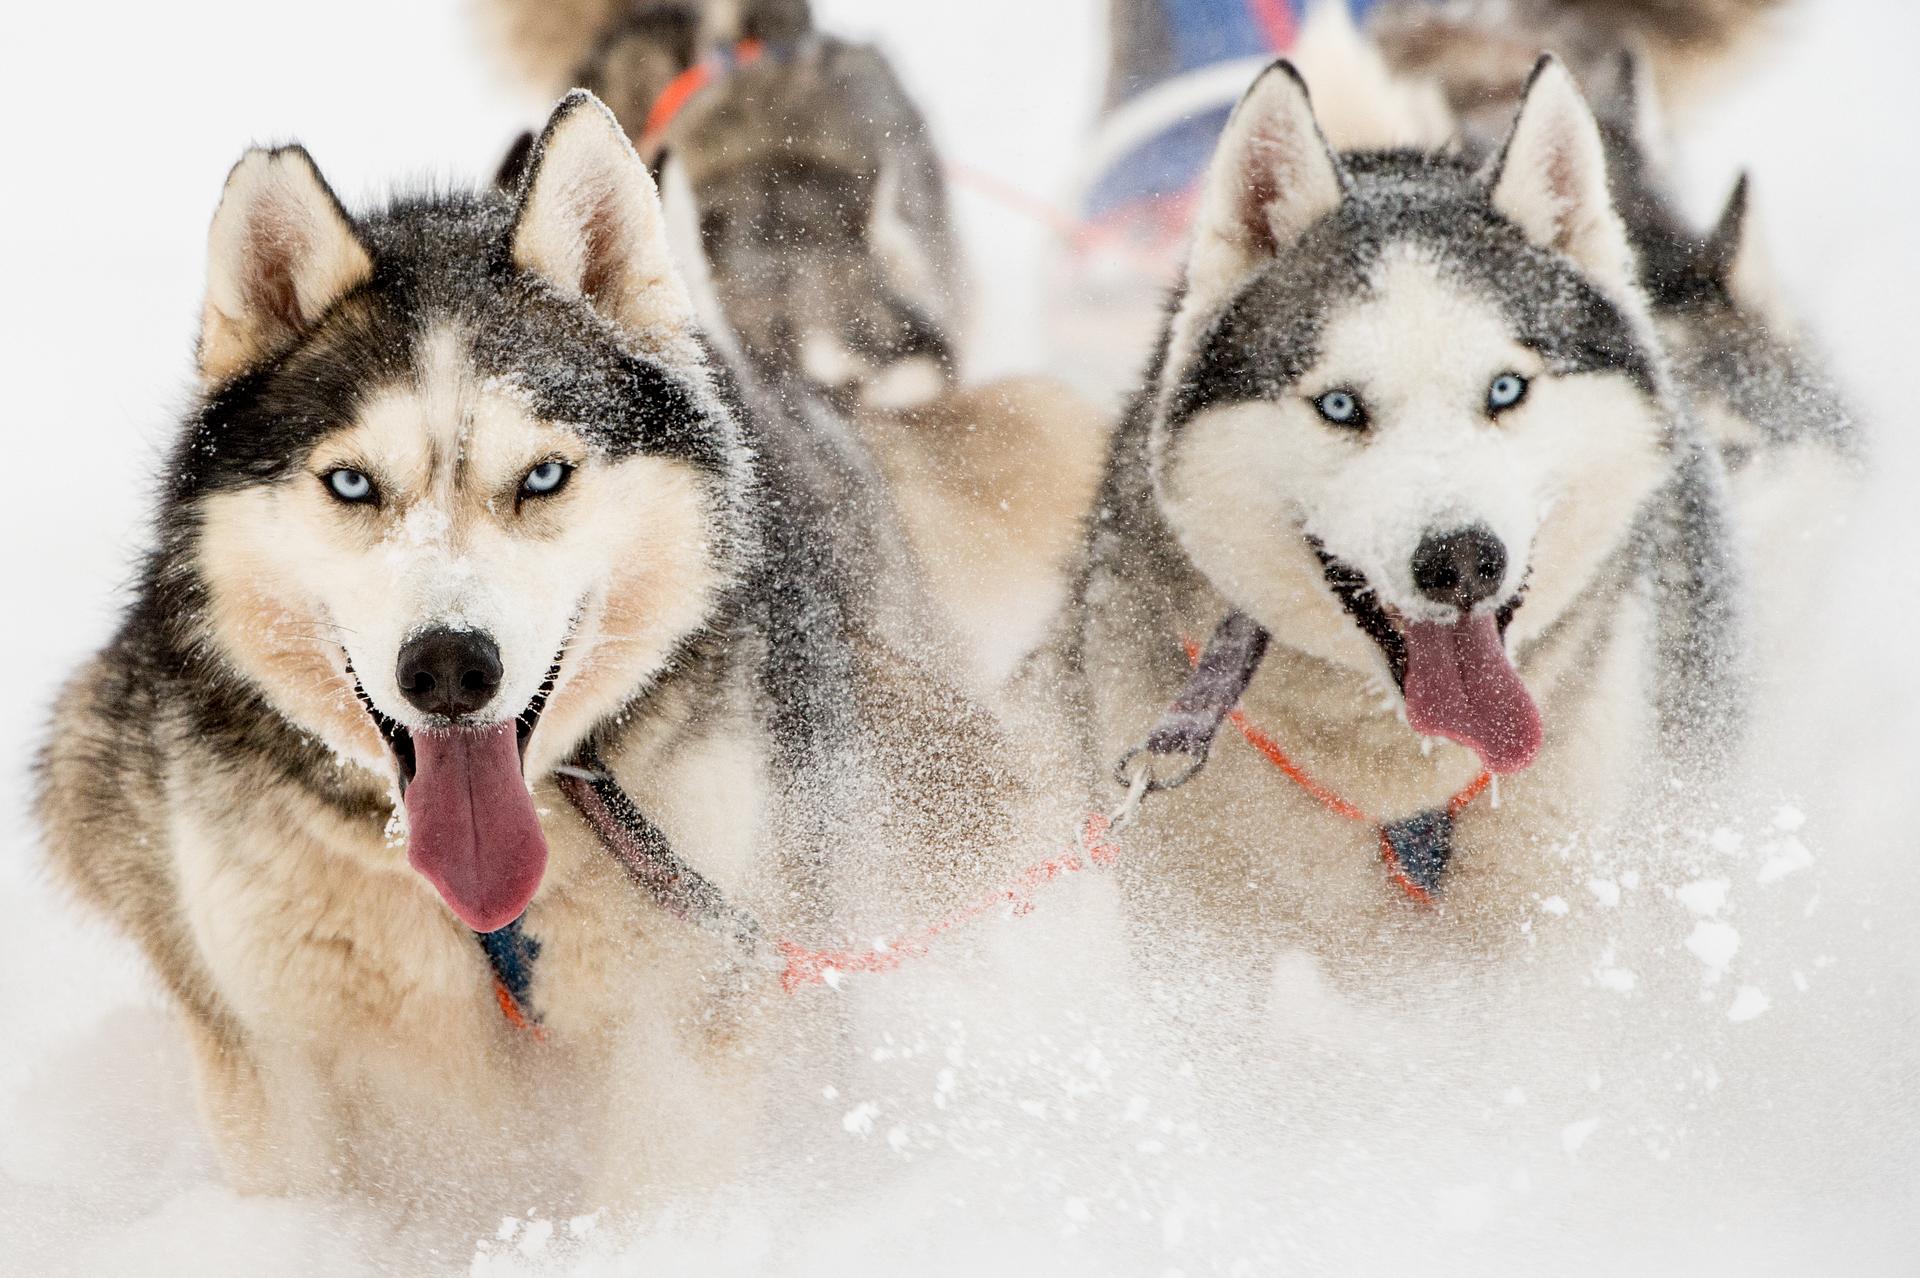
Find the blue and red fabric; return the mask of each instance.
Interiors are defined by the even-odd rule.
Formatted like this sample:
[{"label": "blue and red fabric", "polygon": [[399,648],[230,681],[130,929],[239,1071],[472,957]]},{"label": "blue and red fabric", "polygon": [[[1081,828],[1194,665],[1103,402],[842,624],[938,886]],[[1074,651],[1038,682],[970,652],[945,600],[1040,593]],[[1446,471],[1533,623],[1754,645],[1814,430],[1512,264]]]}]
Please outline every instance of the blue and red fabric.
[{"label": "blue and red fabric", "polygon": [[[1095,135],[1088,167],[1091,176],[1080,199],[1082,215],[1090,222],[1120,232],[1139,247],[1174,252],[1183,240],[1195,188],[1235,102],[1260,69],[1291,47],[1309,0],[1158,0],[1164,23],[1166,63],[1150,76],[1130,77],[1109,93],[1116,100]],[[1358,20],[1377,0],[1348,0],[1348,8]]]}]

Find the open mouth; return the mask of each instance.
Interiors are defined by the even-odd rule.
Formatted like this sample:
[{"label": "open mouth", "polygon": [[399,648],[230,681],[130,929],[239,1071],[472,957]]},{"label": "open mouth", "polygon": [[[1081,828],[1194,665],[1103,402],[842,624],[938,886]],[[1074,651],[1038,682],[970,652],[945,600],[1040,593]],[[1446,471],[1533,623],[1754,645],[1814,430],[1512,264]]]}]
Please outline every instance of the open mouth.
[{"label": "open mouth", "polygon": [[565,643],[527,707],[514,719],[478,724],[455,722],[412,730],[379,711],[348,664],[355,691],[392,752],[408,817],[408,862],[435,886],[450,909],[475,932],[494,932],[520,917],[540,886],[549,852],[524,774],[525,750],[559,678]]},{"label": "open mouth", "polygon": [[[408,728],[380,711],[363,688],[349,657],[346,663],[346,671],[352,681],[354,692],[380,733],[395,761],[402,799],[419,770],[413,734]],[[556,654],[548,672],[525,708],[513,721],[517,756],[523,767],[527,745],[559,678],[565,650],[564,644]]]},{"label": "open mouth", "polygon": [[1537,707],[1506,652],[1504,634],[1525,597],[1527,582],[1492,613],[1463,612],[1451,621],[1412,621],[1383,601],[1362,572],[1330,554],[1322,543],[1310,536],[1306,540],[1320,562],[1326,584],[1358,627],[1379,647],[1402,694],[1410,726],[1426,735],[1443,737],[1476,750],[1486,768],[1495,773],[1517,773],[1531,764],[1542,742],[1543,730]]}]

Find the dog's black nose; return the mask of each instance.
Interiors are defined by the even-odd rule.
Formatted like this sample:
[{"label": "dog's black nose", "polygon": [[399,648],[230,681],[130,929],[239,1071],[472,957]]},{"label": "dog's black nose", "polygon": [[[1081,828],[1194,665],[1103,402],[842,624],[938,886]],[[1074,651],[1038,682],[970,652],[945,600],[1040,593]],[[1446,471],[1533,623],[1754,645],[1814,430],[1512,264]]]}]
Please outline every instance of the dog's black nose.
[{"label": "dog's black nose", "polygon": [[1489,529],[1479,525],[1425,537],[1413,556],[1412,569],[1415,587],[1430,600],[1466,610],[1491,597],[1498,589],[1507,569],[1507,555],[1503,544]]},{"label": "dog's black nose", "polygon": [[398,657],[396,676],[402,694],[415,707],[424,713],[454,718],[473,713],[491,701],[500,686],[503,670],[497,645],[487,634],[477,631],[436,628],[421,633],[403,644]]}]

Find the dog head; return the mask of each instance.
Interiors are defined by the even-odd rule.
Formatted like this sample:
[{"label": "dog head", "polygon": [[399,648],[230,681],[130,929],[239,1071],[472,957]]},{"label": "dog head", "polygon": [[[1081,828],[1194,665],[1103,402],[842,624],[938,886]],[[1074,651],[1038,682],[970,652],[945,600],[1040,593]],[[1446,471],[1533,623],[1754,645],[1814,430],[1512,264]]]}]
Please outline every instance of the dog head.
[{"label": "dog head", "polygon": [[881,55],[871,47],[820,38],[732,71],[692,100],[667,132],[667,174],[684,178],[718,312],[750,362],[775,380],[796,379],[832,400],[885,411],[920,408],[946,391],[952,378],[956,320],[951,243],[940,167],[921,117]]},{"label": "dog head", "polygon": [[1542,740],[1537,709],[1514,658],[1588,589],[1632,532],[1643,505],[1671,470],[1673,420],[1635,276],[1635,259],[1608,195],[1604,156],[1593,119],[1567,72],[1549,58],[1537,69],[1503,150],[1479,172],[1449,157],[1397,151],[1335,155],[1322,138],[1302,80],[1284,62],[1267,71],[1236,108],[1205,180],[1186,286],[1170,325],[1150,443],[1157,501],[1194,562],[1226,594],[1289,646],[1392,682],[1415,729],[1470,745],[1495,772],[1525,768]]},{"label": "dog head", "polygon": [[486,931],[517,918],[538,885],[546,853],[527,785],[565,759],[595,725],[637,696],[712,615],[739,566],[747,463],[738,426],[714,394],[684,288],[669,261],[653,182],[609,113],[588,94],[564,99],[534,146],[518,196],[412,198],[359,220],[344,211],[303,149],[252,150],[234,167],[210,234],[208,290],[198,353],[206,397],[179,459],[179,496],[193,508],[192,564],[207,598],[202,638],[281,713],[346,759],[389,779],[409,814],[409,855],[467,924]]}]

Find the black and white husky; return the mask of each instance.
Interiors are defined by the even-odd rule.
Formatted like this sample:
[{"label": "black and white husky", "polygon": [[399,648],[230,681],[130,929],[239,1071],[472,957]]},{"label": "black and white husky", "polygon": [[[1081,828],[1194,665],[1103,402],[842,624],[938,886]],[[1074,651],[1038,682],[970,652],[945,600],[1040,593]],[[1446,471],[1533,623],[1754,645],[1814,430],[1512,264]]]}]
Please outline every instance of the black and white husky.
[{"label": "black and white husky", "polygon": [[[769,931],[828,913],[835,868],[870,876],[932,820],[956,846],[976,846],[984,807],[933,774],[964,753],[969,711],[879,640],[859,495],[833,489],[831,447],[710,358],[673,262],[652,180],[611,114],[579,92],[553,112],[516,191],[404,198],[360,216],[344,211],[303,149],[251,150],[233,170],[213,224],[198,363],[203,389],[171,455],[149,557],[118,635],[65,689],[42,760],[39,808],[55,870],[140,945],[184,1014],[205,1111],[235,1183],[247,1190],[376,1194],[486,1215],[493,1189],[549,1204],[581,1184],[588,1204],[694,1183],[732,1158],[751,1129],[775,997],[740,911]],[[606,846],[609,814],[655,856],[630,877]]]},{"label": "black and white husky", "polygon": [[1672,392],[1626,230],[1609,196],[1602,137],[1569,73],[1550,58],[1536,68],[1504,147],[1484,166],[1439,151],[1333,151],[1292,65],[1275,63],[1243,97],[1206,177],[1191,256],[1147,386],[1120,430],[1094,520],[1077,653],[1097,758],[1166,783],[1211,755],[1203,772],[1149,800],[1130,837],[1130,891],[1141,919],[1257,945],[1305,944],[1351,958],[1366,927],[1407,919],[1411,895],[1458,924],[1506,925],[1583,868],[1566,850],[1569,833],[1617,811],[1642,779],[1710,768],[1739,721],[1735,586],[1717,457]]}]

